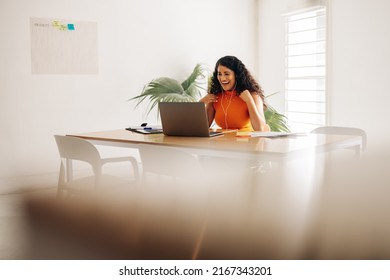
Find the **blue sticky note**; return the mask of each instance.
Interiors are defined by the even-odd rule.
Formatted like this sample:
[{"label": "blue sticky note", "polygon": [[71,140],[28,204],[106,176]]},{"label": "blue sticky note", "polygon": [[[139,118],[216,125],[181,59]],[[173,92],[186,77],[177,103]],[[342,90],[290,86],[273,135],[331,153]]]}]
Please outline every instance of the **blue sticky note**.
[{"label": "blue sticky note", "polygon": [[75,30],[74,25],[75,24],[68,24],[68,30]]}]

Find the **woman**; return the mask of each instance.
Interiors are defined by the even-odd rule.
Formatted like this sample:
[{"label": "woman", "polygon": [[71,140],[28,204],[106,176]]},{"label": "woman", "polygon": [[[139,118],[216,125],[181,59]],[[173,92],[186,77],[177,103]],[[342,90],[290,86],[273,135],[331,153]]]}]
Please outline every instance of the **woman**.
[{"label": "woman", "polygon": [[263,111],[267,108],[264,102],[264,97],[262,89],[249,72],[243,63],[237,58],[233,56],[226,56],[221,58],[217,61],[213,75],[211,79],[210,92],[199,101],[205,103],[208,116],[209,126],[215,119],[216,124],[223,129],[238,129],[242,131],[269,131],[270,129],[266,122]]}]

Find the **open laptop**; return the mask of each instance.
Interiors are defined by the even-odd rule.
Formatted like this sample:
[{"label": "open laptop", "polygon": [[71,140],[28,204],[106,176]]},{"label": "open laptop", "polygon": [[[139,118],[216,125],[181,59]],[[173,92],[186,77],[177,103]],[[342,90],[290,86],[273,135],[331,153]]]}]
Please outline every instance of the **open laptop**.
[{"label": "open laptop", "polygon": [[179,136],[202,137],[211,137],[224,134],[222,132],[210,131],[208,123],[206,110],[203,102],[159,102],[159,108],[163,131],[164,135],[171,136]]}]

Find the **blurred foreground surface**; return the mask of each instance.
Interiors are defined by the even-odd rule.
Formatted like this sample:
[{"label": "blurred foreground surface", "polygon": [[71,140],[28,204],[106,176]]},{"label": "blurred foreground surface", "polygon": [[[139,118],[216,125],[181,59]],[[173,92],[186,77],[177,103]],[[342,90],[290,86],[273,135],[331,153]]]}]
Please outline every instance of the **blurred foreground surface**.
[{"label": "blurred foreground surface", "polygon": [[266,171],[239,174],[239,169],[213,169],[214,176],[203,176],[197,180],[163,184],[153,183],[130,188],[124,191],[97,193],[63,199],[43,197],[28,197],[24,203],[27,219],[28,244],[25,259],[390,259],[390,163],[388,155],[365,155],[360,159],[352,158],[329,158],[322,160],[301,159]]}]

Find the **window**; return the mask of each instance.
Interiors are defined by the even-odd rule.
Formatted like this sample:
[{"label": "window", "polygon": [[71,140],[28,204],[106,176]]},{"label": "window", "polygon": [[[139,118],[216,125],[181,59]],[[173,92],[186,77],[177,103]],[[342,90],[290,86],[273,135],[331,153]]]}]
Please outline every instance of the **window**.
[{"label": "window", "polygon": [[325,125],[326,119],[326,11],[324,7],[313,10],[287,15],[285,21],[286,28],[285,63],[286,76],[285,81],[286,107],[286,115],[288,118],[289,125],[292,131],[309,131],[318,126]]}]

